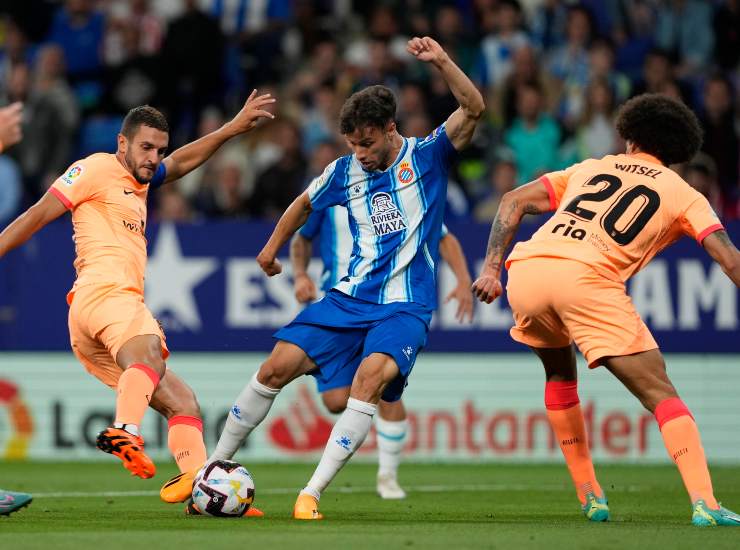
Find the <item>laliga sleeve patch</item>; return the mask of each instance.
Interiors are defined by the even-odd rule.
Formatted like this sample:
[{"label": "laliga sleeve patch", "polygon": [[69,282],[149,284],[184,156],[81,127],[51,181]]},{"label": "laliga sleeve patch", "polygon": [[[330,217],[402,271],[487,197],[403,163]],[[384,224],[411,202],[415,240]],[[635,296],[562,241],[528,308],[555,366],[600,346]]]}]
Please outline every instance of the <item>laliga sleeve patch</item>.
[{"label": "laliga sleeve patch", "polygon": [[82,174],[84,169],[81,164],[77,164],[70,168],[67,173],[62,176],[61,179],[66,185],[70,186],[74,184],[79,178]]}]

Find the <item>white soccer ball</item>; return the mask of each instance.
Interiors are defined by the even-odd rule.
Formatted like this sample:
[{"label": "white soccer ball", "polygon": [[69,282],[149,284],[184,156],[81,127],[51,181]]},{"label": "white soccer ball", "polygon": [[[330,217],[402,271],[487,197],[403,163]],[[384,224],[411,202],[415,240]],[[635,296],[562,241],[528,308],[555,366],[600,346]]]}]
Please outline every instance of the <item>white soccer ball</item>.
[{"label": "white soccer ball", "polygon": [[194,506],[203,514],[221,517],[240,517],[244,515],[254,500],[255,488],[253,478],[244,466],[236,462],[220,460],[206,464],[197,475],[193,487],[192,498]]}]

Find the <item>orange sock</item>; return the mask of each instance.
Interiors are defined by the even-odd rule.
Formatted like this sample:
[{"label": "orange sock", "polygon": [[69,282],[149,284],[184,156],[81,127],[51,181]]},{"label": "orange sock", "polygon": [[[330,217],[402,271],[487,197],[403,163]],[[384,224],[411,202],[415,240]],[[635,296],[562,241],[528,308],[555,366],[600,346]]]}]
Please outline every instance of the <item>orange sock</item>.
[{"label": "orange sock", "polygon": [[576,489],[579,500],[585,505],[585,495],[592,492],[598,497],[604,497],[600,486],[597,482],[589,448],[585,424],[577,392],[577,381],[567,381],[565,382],[546,382],[545,393],[545,402],[548,419],[558,441]]},{"label": "orange sock", "polygon": [[119,379],[117,387],[116,415],[115,422],[123,424],[132,424],[138,427],[150,402],[153,393],[160,379],[157,373],[149,366],[142,364],[134,364],[125,370]]},{"label": "orange sock", "polygon": [[664,442],[669,455],[677,465],[692,504],[702,498],[710,508],[718,510],[719,506],[713,494],[712,484],[698,428],[689,410],[679,397],[662,400],[657,406],[654,413],[659,425]]},{"label": "orange sock", "polygon": [[190,416],[174,416],[168,420],[169,429],[168,436],[168,444],[170,451],[175,459],[180,472],[187,472],[199,468],[206,462],[207,454],[202,431],[202,419]]}]

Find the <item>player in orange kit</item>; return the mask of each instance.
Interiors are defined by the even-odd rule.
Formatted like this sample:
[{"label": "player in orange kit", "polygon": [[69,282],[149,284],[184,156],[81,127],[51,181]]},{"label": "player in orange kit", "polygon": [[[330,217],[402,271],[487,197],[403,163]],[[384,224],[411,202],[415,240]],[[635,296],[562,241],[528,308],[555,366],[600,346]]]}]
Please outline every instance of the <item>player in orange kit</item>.
[{"label": "player in orange kit", "polygon": [[[85,368],[105,384],[117,390],[115,423],[97,436],[97,447],[120,458],[131,474],[150,479],[155,473],[155,465],[145,453],[139,425],[149,405],[168,419],[168,444],[181,472],[199,468],[206,460],[199,406],[193,392],[177,375],[166,369],[165,362],[169,354],[161,328],[144,303],[144,280],[146,261],[146,200],[149,189],[178,179],[203,163],[227,140],[254,128],[260,118],[274,118],[265,108],[275,101],[269,94],[257,96],[255,89],[237,115],[219,129],[178,149],[165,158],[169,137],[168,123],[160,112],[148,106],[134,108],[126,115],[119,134],[116,154],[98,153],[76,162],[56,181],[42,198],[0,233],[0,257],[28,240],[33,234],[68,210],[72,212],[76,253],[75,265],[77,277],[68,297],[70,338],[73,351]],[[172,495],[165,484],[161,498],[171,502],[184,500],[188,495]]]},{"label": "player in orange kit", "polygon": [[516,245],[504,264],[509,272],[507,291],[515,322],[510,334],[514,339],[529,346],[542,360],[546,373],[545,402],[548,418],[559,442],[585,515],[592,521],[606,521],[610,517],[606,497],[595,476],[577,391],[577,376],[573,340],[592,368],[604,364],[656,417],[667,451],[678,467],[693,507],[692,523],[701,526],[717,525],[740,526],[740,516],[720,506],[716,501],[696,423],[670,381],[658,346],[626,293],[624,282],[651,260],[654,255],[685,234],[697,239],[735,284],[740,286],[740,256],[706,199],[667,166],[690,160],[701,146],[701,130],[694,114],[681,103],[660,95],[646,94],[628,101],[617,116],[617,130],[626,143],[626,154],[586,160],[565,170],[551,173],[504,195],[493,224],[482,274],[473,285],[473,293],[488,304],[502,293],[500,278],[504,255],[524,214],[537,214],[555,210],[555,214],[527,241]]}]

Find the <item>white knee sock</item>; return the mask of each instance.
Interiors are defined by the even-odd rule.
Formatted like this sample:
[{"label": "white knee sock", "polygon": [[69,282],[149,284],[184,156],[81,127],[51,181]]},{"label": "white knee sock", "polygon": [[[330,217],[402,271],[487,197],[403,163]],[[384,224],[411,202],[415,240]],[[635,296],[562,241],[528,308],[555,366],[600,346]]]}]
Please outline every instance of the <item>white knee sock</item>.
[{"label": "white knee sock", "polygon": [[379,417],[376,420],[379,466],[378,475],[389,475],[396,477],[401,458],[401,454],[405,444],[407,432],[407,422],[405,419],[400,421],[389,421]]},{"label": "white knee sock", "polygon": [[327,486],[355,452],[362,444],[369,432],[372,422],[372,418],[377,409],[377,405],[355,399],[350,397],[347,403],[347,407],[334,426],[319,464],[309,482],[302,492],[309,494],[318,499]]},{"label": "white knee sock", "polygon": [[261,423],[266,416],[280,390],[268,387],[258,382],[256,373],[239,395],[229,413],[223,430],[221,434],[217,445],[209,460],[230,460],[254,428]]}]

